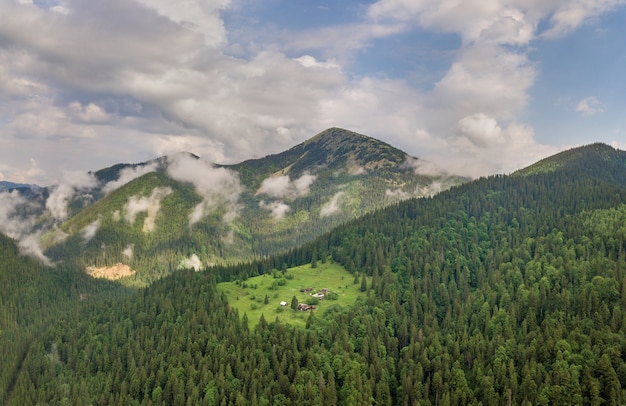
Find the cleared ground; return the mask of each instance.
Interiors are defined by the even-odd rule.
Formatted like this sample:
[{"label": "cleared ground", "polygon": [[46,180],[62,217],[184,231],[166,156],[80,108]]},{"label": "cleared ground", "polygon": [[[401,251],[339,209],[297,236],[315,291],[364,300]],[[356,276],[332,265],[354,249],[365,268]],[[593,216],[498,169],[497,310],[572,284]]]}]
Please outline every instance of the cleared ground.
[{"label": "cleared ground", "polygon": [[[293,310],[291,306],[292,298],[296,297],[298,303],[311,303],[315,301],[312,295],[326,289],[330,291],[330,295],[327,293],[325,298],[318,301],[313,312],[318,313],[324,312],[329,307],[336,304],[343,306],[353,304],[360,295],[364,297],[367,293],[361,292],[361,281],[360,277],[355,281],[355,277],[349,273],[340,265],[331,262],[323,263],[318,260],[316,269],[309,264],[287,269],[285,273],[276,270],[269,274],[249,278],[245,281],[226,282],[218,284],[218,288],[226,293],[230,305],[238,309],[240,316],[247,314],[250,328],[256,326],[262,314],[269,323],[278,318],[281,322],[304,326],[310,311]],[[286,302],[287,306],[281,306],[280,302]],[[312,289],[302,293],[301,289]],[[371,282],[368,277],[368,287]]]}]

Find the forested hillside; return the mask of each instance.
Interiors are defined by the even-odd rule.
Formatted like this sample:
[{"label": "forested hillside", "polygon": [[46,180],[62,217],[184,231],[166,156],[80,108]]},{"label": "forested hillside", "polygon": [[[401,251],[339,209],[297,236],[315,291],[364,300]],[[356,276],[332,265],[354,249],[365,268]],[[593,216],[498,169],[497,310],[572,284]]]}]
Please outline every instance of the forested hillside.
[{"label": "forested hillside", "polygon": [[39,344],[44,331],[56,323],[59,317],[65,314],[78,312],[84,303],[102,300],[104,298],[119,298],[127,294],[127,290],[108,281],[95,280],[80,270],[71,270],[71,268],[47,268],[31,258],[20,255],[17,245],[14,241],[0,234],[0,286],[2,290],[0,296],[0,357],[2,361],[0,371],[0,400],[7,401],[18,376],[23,373],[23,365],[30,355],[31,346]]},{"label": "forested hillside", "polygon": [[[49,321],[46,329],[29,344],[17,374],[4,397],[8,404],[61,403],[124,404],[208,404],[479,405],[618,405],[626,403],[626,187],[618,174],[626,174],[626,154],[603,145],[576,149],[558,158],[560,164],[550,169],[483,178],[432,197],[406,201],[351,222],[288,254],[234,267],[218,267],[203,272],[181,271],[116,302],[90,302],[80,310]],[[237,279],[322,259],[338,262],[356,276],[371,275],[366,297],[352,306],[332,306],[323,313],[311,312],[304,329],[262,318],[254,329],[249,328],[247,315],[237,314],[218,291],[217,281]]]},{"label": "forested hillside", "polygon": [[[110,267],[120,263],[128,266],[134,273],[123,281],[128,284],[145,285],[181,267],[190,266],[200,269],[217,264],[233,264],[283,252],[310,241],[338,225],[372,211],[411,197],[430,195],[468,180],[442,171],[435,172],[428,164],[378,140],[342,129],[332,128],[284,152],[232,165],[213,165],[192,154],[180,154],[134,165],[118,165],[95,172],[89,188],[75,193],[65,210],[69,217],[42,238],[43,249],[50,261],[78,268]],[[53,190],[51,202],[63,202],[63,187]],[[124,183],[131,175],[137,177]]]}]

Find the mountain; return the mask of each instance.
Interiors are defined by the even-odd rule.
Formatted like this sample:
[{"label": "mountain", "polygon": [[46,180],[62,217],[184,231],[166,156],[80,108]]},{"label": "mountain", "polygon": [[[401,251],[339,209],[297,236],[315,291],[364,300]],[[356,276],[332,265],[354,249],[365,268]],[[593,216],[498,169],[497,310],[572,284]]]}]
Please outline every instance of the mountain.
[{"label": "mountain", "polygon": [[29,184],[15,183],[7,181],[0,181],[0,191],[18,189],[36,189],[41,188],[37,185]]},{"label": "mountain", "polygon": [[[94,172],[98,185],[76,195],[69,205],[70,218],[56,231],[43,237],[45,253],[54,262],[62,261],[85,269],[109,267],[121,262],[137,273],[132,278],[140,283],[148,283],[180,267],[203,268],[210,264],[224,264],[251,260],[291,249],[328,231],[337,225],[372,211],[412,197],[429,196],[454,185],[464,183],[468,179],[433,171],[431,165],[378,140],[342,129],[332,128],[284,152],[234,165],[212,165],[191,154],[181,154],[134,165],[122,164]],[[138,177],[127,183],[121,182],[128,174]]]},{"label": "mountain", "polygon": [[[547,171],[526,169],[510,176],[496,175],[468,182],[426,199],[409,199],[354,219],[307,243],[284,253],[229,267],[216,267],[203,272],[177,271],[120,300],[83,304],[60,318],[51,318],[40,333],[23,340],[21,358],[9,358],[2,399],[5,404],[65,403],[138,404],[333,404],[347,405],[398,404],[510,405],[561,404],[626,404],[626,186],[617,175],[625,175],[626,156],[595,144],[552,157],[561,164]],[[230,278],[242,293],[234,299],[259,309],[278,308],[277,298],[257,295],[264,287],[282,284],[297,291],[296,266],[306,266],[313,274],[316,261],[325,261],[354,275],[335,286],[323,286],[339,293],[357,285],[365,296],[347,305],[341,295],[323,308],[304,312],[281,306],[280,310],[301,318],[303,327],[261,317],[253,323],[227,302],[218,280]],[[320,267],[321,282],[332,267]]]},{"label": "mountain", "polygon": [[589,145],[574,148],[561,152],[515,172],[513,176],[527,176],[537,174],[546,174],[565,171],[572,172],[583,171],[589,175],[604,181],[615,182],[621,185],[626,185],[626,177],[623,176],[626,169],[626,151],[622,151],[602,143],[597,143]]}]

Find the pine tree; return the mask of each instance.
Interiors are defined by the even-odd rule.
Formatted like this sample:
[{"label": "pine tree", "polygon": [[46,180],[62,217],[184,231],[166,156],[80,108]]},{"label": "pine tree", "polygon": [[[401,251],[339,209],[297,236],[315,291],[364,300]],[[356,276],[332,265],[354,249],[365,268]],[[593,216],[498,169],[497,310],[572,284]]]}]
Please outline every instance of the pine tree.
[{"label": "pine tree", "polygon": [[294,310],[297,310],[298,306],[298,300],[295,295],[292,298],[290,307]]}]

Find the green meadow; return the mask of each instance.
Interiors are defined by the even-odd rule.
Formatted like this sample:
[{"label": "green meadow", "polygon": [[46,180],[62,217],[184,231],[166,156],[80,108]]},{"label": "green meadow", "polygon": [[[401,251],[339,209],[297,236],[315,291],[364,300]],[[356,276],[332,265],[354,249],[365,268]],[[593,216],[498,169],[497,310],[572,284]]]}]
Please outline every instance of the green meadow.
[{"label": "green meadow", "polygon": [[[324,299],[316,301],[314,313],[320,314],[333,305],[352,305],[358,297],[367,295],[361,289],[361,277],[356,278],[346,271],[344,267],[330,261],[325,263],[318,261],[315,268],[308,264],[288,269],[284,271],[274,270],[269,274],[249,278],[244,281],[225,282],[218,284],[218,288],[226,294],[230,305],[238,310],[240,316],[247,315],[250,328],[256,326],[262,314],[268,322],[274,322],[278,318],[281,322],[304,326],[310,312],[291,309],[292,297],[296,297],[298,303],[314,303],[313,294],[327,288],[331,293]],[[311,288],[311,292],[301,292],[301,289]],[[369,277],[366,284],[369,288],[371,281]],[[281,306],[280,302],[286,302],[287,306]]]}]

